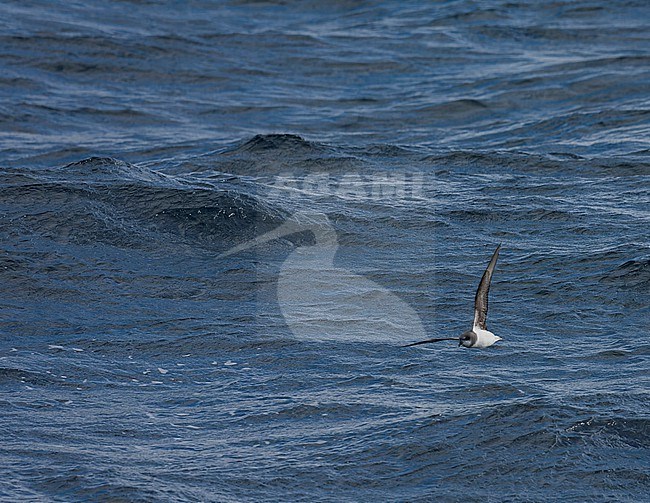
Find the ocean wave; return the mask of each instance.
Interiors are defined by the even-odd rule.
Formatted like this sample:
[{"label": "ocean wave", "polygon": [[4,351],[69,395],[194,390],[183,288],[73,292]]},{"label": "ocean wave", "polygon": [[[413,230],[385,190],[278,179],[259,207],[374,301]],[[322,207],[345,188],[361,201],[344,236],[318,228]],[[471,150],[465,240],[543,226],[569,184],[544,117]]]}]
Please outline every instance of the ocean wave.
[{"label": "ocean wave", "polygon": [[271,228],[281,223],[286,213],[269,205],[253,194],[231,187],[221,188],[218,181],[195,183],[114,159],[92,157],[38,174],[33,172],[26,181],[24,177],[4,179],[9,182],[3,190],[0,200],[12,206],[19,214],[20,226],[34,233],[60,241],[80,244],[97,242],[138,248],[148,243],[168,240],[171,236],[198,245],[224,246],[223,242],[230,243],[249,238],[261,230]]},{"label": "ocean wave", "polygon": [[625,289],[629,288],[634,289],[646,289],[650,284],[650,259],[638,259],[634,260],[629,260],[621,264],[607,274],[601,277],[600,281],[604,283],[619,287]]}]

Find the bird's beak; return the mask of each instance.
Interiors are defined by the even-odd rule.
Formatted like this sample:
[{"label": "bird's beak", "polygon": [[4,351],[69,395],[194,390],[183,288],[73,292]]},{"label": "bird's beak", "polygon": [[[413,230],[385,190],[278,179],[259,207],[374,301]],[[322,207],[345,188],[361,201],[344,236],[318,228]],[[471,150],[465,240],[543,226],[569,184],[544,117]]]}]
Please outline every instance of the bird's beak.
[{"label": "bird's beak", "polygon": [[459,337],[459,344],[458,345],[459,347],[462,346],[462,341]]},{"label": "bird's beak", "polygon": [[251,240],[231,248],[218,256],[218,258],[223,258],[250,248],[287,235],[307,230],[309,229],[292,220],[288,220],[283,224],[276,228]]}]

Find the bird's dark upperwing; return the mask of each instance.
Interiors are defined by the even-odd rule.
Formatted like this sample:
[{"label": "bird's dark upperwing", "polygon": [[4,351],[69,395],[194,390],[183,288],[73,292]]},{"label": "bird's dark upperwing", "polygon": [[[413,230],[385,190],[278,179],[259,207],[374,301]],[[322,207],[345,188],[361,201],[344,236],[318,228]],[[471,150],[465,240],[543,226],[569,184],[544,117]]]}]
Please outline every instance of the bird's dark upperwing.
[{"label": "bird's dark upperwing", "polygon": [[402,346],[403,347],[409,347],[417,345],[436,342],[450,340],[458,341],[458,340],[457,336],[456,338],[435,338],[421,341],[409,344]]},{"label": "bird's dark upperwing", "polygon": [[499,243],[483,275],[476,293],[475,300],[475,310],[473,326],[487,331],[486,324],[488,308],[488,296],[491,279],[498,257],[501,245]]}]

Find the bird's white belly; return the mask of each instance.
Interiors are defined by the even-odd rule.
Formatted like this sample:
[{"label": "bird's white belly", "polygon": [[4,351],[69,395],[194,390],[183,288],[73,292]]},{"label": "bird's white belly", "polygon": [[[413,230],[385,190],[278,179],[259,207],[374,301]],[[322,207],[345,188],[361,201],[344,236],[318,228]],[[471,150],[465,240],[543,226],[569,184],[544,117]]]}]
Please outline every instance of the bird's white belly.
[{"label": "bird's white belly", "polygon": [[477,336],[477,342],[471,347],[480,348],[484,348],[488,347],[492,345],[501,339],[500,337],[496,336],[491,332],[487,330],[484,330],[478,327],[474,327],[473,330]]}]

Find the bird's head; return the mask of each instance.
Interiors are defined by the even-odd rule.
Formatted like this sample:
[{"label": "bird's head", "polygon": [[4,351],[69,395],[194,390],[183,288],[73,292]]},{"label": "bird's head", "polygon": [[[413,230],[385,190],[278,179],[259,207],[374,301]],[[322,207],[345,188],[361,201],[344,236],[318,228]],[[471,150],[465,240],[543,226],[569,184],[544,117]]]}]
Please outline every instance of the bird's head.
[{"label": "bird's head", "polygon": [[477,334],[470,330],[465,332],[459,336],[459,346],[470,347],[471,347],[475,344],[477,340]]}]

